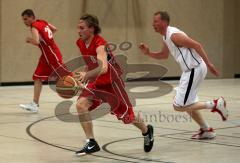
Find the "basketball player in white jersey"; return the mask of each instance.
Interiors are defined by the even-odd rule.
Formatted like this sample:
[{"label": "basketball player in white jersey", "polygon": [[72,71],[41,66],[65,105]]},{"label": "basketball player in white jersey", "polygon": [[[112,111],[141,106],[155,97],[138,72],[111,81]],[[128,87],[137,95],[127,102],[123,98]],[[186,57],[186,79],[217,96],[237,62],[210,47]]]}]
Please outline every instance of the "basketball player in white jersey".
[{"label": "basketball player in white jersey", "polygon": [[170,18],[167,12],[159,11],[154,14],[153,23],[153,27],[157,33],[160,33],[163,37],[163,47],[161,51],[157,52],[151,52],[146,44],[142,43],[138,46],[144,54],[157,59],[167,59],[170,52],[175,59],[180,65],[182,73],[179,85],[177,89],[175,98],[174,99],[173,106],[176,111],[184,111],[190,114],[191,117],[197,122],[200,127],[200,129],[198,133],[192,136],[193,139],[210,139],[215,138],[216,134],[203,118],[199,111],[203,109],[208,109],[212,112],[216,112],[219,113],[223,121],[227,120],[228,116],[228,112],[226,108],[226,104],[225,99],[221,97],[215,100],[210,101],[206,102],[199,102],[198,99],[197,92],[200,85],[204,79],[207,73],[207,69],[216,76],[220,75],[218,71],[209,59],[207,54],[200,43],[199,43],[188,36],[180,30],[174,27],[169,26]]}]

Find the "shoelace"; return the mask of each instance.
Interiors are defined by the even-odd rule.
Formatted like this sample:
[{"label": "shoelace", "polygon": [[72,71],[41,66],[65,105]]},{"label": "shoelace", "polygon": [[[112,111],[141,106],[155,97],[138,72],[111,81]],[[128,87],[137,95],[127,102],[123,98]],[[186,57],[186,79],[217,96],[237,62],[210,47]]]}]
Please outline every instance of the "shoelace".
[{"label": "shoelace", "polygon": [[90,143],[91,142],[87,142],[83,148],[83,150],[86,150]]}]

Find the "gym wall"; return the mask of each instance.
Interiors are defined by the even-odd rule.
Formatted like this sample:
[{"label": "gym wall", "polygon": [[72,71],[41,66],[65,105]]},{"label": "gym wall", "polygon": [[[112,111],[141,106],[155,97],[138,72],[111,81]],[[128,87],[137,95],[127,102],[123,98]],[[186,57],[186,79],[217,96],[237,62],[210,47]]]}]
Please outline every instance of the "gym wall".
[{"label": "gym wall", "polygon": [[[80,53],[75,43],[78,37],[76,30],[76,26],[80,16],[84,13],[94,14],[98,16],[102,29],[102,36],[108,41],[120,45],[123,41],[128,41],[132,43],[132,48],[127,51],[122,51],[118,48],[114,53],[118,55],[123,53],[127,58],[127,64],[140,64],[149,63],[160,64],[166,67],[168,71],[165,77],[181,76],[179,67],[171,56],[168,60],[158,61],[142,55],[138,49],[138,44],[141,42],[147,43],[152,50],[160,50],[162,46],[162,38],[159,34],[155,33],[152,27],[152,21],[153,13],[159,10],[164,10],[168,11],[171,17],[171,25],[179,28],[198,41],[203,45],[213,63],[218,67],[221,72],[220,78],[232,78],[236,74],[240,74],[240,67],[239,63],[240,59],[240,42],[239,38],[240,32],[239,12],[240,2],[237,0],[144,0],[40,0],[0,0],[1,21],[0,30],[0,82],[17,82],[30,81],[41,53],[37,47],[25,43],[25,38],[30,35],[30,31],[23,23],[21,17],[21,12],[25,9],[30,8],[34,10],[37,18],[46,20],[58,28],[55,39],[63,55],[64,62],[66,62],[80,55]],[[214,78],[210,73],[207,78]]]}]

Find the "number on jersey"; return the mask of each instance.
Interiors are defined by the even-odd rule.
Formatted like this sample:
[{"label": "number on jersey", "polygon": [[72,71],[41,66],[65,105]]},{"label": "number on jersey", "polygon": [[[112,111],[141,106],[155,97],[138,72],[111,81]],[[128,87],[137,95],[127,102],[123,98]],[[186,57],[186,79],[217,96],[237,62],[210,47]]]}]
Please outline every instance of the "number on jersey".
[{"label": "number on jersey", "polygon": [[46,33],[47,31],[49,39],[52,39],[53,38],[53,34],[50,28],[48,27],[50,26],[46,26],[44,30],[45,30]]}]

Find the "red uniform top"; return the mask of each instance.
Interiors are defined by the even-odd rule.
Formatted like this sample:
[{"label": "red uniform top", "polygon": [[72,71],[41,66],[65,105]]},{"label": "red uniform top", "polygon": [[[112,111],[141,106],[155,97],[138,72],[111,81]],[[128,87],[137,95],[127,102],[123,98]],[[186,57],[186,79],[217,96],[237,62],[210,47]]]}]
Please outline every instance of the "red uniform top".
[{"label": "red uniform top", "polygon": [[31,27],[37,29],[39,34],[40,44],[39,42],[39,47],[42,52],[42,54],[39,60],[39,63],[37,67],[33,76],[33,80],[39,78],[43,80],[47,80],[50,75],[54,80],[56,75],[57,78],[56,79],[57,79],[62,76],[69,75],[73,75],[63,63],[61,53],[53,38],[53,35],[51,30],[47,22],[43,20],[37,20],[31,24]]},{"label": "red uniform top", "polygon": [[[61,53],[59,49],[55,43],[51,29],[49,27],[47,22],[43,20],[37,20],[31,24],[32,29],[33,27],[37,29],[39,33],[40,41],[39,47],[44,55],[48,55],[49,53],[53,54],[56,60],[62,62],[62,58]],[[47,58],[48,63],[50,62],[48,58],[48,57],[45,56],[46,60]]]},{"label": "red uniform top", "polygon": [[[95,35],[90,44],[87,48],[84,42],[81,38],[79,39],[78,39],[76,43],[80,50],[87,65],[89,71],[98,67],[97,57],[97,53],[96,50],[99,46],[103,45],[107,46],[107,42],[100,36],[99,35]],[[112,82],[110,71],[111,67],[114,67],[120,76],[122,72],[119,65],[116,63],[113,55],[110,50],[105,50],[107,51],[108,65],[108,69],[107,73],[101,75],[97,77],[95,81],[94,81],[96,85],[100,85],[111,84]],[[109,65],[110,63],[111,65],[111,66]]]}]

